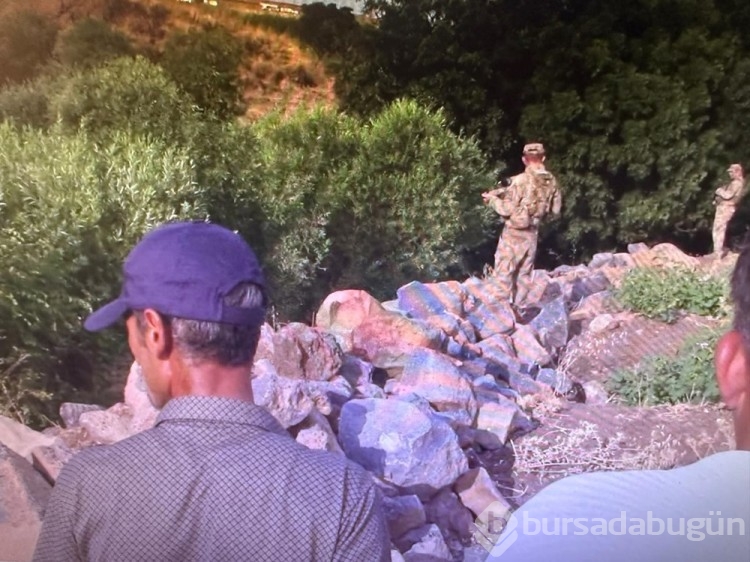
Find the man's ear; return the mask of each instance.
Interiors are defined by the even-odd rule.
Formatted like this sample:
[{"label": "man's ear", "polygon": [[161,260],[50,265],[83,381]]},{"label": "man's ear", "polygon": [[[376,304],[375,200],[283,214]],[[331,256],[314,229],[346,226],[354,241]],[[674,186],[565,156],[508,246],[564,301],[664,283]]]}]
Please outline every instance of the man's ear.
[{"label": "man's ear", "polygon": [[171,330],[168,325],[164,322],[164,318],[156,311],[152,309],[145,309],[143,313],[145,328],[144,338],[146,347],[159,359],[166,359],[171,352],[172,346],[172,337]]},{"label": "man's ear", "polygon": [[727,333],[718,341],[715,353],[715,368],[717,381],[722,398],[729,409],[736,409],[741,403],[744,398],[750,391],[750,374],[748,356],[741,334],[733,330]]}]

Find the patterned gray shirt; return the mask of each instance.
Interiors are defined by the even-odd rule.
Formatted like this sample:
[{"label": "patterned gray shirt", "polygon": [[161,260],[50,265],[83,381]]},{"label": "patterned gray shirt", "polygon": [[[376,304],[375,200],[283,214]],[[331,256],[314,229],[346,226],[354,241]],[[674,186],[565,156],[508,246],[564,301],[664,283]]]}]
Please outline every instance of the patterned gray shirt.
[{"label": "patterned gray shirt", "polygon": [[310,450],[294,441],[267,411],[248,402],[213,397],[184,397],[171,400],[161,412],[155,427],[115,444],[90,448],[77,454],[62,470],[50,499],[34,557],[35,561],[206,561],[390,561],[390,543],[377,488],[365,469],[331,453]]}]

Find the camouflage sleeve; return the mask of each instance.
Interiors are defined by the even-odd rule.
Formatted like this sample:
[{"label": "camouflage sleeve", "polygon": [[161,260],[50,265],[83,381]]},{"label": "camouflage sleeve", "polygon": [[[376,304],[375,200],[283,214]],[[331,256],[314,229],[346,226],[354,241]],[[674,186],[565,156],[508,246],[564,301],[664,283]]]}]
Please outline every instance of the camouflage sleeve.
[{"label": "camouflage sleeve", "polygon": [[562,208],[562,196],[561,191],[558,184],[555,180],[555,187],[552,201],[551,212],[556,216],[560,215]]},{"label": "camouflage sleeve", "polygon": [[728,185],[720,187],[716,191],[716,195],[721,199],[728,201],[737,201],[742,193],[743,187],[743,181],[731,181]]}]

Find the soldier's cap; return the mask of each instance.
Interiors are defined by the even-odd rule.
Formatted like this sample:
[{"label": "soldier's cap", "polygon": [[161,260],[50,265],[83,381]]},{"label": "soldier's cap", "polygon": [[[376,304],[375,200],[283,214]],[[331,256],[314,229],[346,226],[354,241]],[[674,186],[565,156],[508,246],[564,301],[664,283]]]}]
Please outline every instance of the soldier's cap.
[{"label": "soldier's cap", "polygon": [[727,170],[728,171],[732,171],[736,169],[742,171],[743,168],[742,168],[741,164],[735,163],[736,164],[731,164]]},{"label": "soldier's cap", "polygon": [[524,155],[528,155],[545,156],[545,150],[543,144],[539,143],[529,143],[524,146],[523,153]]}]

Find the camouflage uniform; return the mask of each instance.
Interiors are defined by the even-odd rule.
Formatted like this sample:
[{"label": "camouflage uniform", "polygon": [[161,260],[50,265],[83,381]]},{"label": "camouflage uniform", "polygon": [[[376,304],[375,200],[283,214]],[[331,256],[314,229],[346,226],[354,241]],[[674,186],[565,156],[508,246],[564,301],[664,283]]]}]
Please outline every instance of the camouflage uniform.
[{"label": "camouflage uniform", "polygon": [[541,159],[544,155],[544,149],[541,144],[535,143],[524,146],[524,156],[536,156],[541,160],[529,163],[524,172],[512,178],[509,187],[494,190],[488,193],[486,199],[495,211],[504,219],[505,225],[495,253],[494,273],[498,282],[506,291],[510,302],[521,303],[529,291],[537,246],[539,223],[550,213],[559,215],[562,202],[559,187],[554,176],[545,169]]},{"label": "camouflage uniform", "polygon": [[715,193],[714,202],[716,206],[716,210],[712,232],[714,254],[721,257],[723,251],[727,226],[733,215],[740,200],[744,194],[744,188],[745,184],[741,165],[737,164],[732,164],[728,169],[732,181],[727,185],[718,188]]}]

